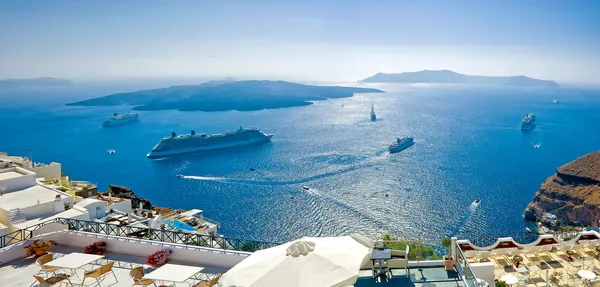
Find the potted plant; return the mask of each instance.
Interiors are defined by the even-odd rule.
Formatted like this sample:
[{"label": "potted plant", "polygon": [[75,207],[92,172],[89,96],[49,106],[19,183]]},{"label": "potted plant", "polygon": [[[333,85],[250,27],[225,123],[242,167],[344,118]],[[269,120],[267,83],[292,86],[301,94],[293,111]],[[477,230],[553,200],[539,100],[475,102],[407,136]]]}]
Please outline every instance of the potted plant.
[{"label": "potted plant", "polygon": [[507,286],[505,282],[503,281],[499,281],[498,279],[495,283],[495,287],[505,287]]},{"label": "potted plant", "polygon": [[27,256],[36,255],[34,256],[38,257],[45,254],[55,246],[57,245],[56,241],[52,240],[46,241],[35,240],[34,242],[28,244],[24,247],[26,255]]},{"label": "potted plant", "polygon": [[445,247],[447,251],[446,256],[444,256],[444,260],[445,270],[449,271],[453,270],[454,266],[453,267],[453,262],[450,252],[451,254],[451,250],[450,247],[452,243],[451,239],[447,237],[445,237],[441,242],[441,244]]},{"label": "potted plant", "polygon": [[88,254],[103,255],[106,249],[106,243],[104,242],[95,242],[92,244],[85,247],[84,253]]},{"label": "potted plant", "polygon": [[153,253],[148,256],[147,259],[146,263],[150,265],[156,266],[160,266],[165,264],[166,262],[168,257],[172,254],[171,250],[166,249],[164,250],[160,250]]}]

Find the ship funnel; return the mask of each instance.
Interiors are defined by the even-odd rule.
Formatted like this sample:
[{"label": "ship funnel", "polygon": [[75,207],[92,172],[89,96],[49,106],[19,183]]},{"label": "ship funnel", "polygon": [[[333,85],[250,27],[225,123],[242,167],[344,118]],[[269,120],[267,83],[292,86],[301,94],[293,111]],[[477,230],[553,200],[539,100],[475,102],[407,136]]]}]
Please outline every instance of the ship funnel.
[{"label": "ship funnel", "polygon": [[172,137],[176,137],[176,133],[174,132],[172,132],[171,135]]},{"label": "ship funnel", "polygon": [[192,136],[196,134],[195,130],[191,130],[191,134]]}]

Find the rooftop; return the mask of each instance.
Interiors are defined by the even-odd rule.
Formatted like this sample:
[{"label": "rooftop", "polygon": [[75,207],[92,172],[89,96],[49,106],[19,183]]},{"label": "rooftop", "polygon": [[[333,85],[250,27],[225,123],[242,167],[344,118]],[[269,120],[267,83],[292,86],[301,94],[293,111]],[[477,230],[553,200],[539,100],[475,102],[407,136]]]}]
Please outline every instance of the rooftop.
[{"label": "rooftop", "polygon": [[29,207],[36,205],[54,201],[56,197],[59,193],[39,185],[35,185],[25,189],[8,193],[3,194],[0,198],[0,208],[7,211],[12,209]]},{"label": "rooftop", "polygon": [[[133,285],[133,281],[129,276],[129,272],[134,268],[138,266],[142,266],[147,274],[157,269],[149,265],[145,264],[146,258],[142,256],[129,255],[119,253],[107,252],[104,259],[89,265],[84,266],[84,269],[88,271],[99,267],[109,261],[114,261],[113,270],[118,281],[111,275],[101,282],[100,286],[123,287],[129,287]],[[2,278],[2,282],[11,282],[11,286],[20,287],[30,287],[34,281],[33,275],[39,273],[40,268],[35,262],[35,258],[30,257],[28,258],[21,258],[4,265],[0,266],[0,278]],[[229,268],[194,263],[183,261],[177,261],[173,260],[168,263],[203,267],[202,273],[196,274],[194,281],[205,279],[212,279],[216,274],[226,272]],[[72,253],[82,253],[84,249],[70,246],[62,246],[58,245],[52,251],[56,259]],[[77,278],[77,276],[71,276],[70,280],[75,285],[81,284],[82,280]],[[95,281],[87,279],[85,283],[90,284]],[[82,277],[82,271],[77,271],[78,275]],[[180,285],[184,287],[190,285]]]},{"label": "rooftop", "polygon": [[5,172],[0,172],[0,180],[4,180],[14,178],[20,177],[24,175],[24,174],[14,171],[7,171]]}]

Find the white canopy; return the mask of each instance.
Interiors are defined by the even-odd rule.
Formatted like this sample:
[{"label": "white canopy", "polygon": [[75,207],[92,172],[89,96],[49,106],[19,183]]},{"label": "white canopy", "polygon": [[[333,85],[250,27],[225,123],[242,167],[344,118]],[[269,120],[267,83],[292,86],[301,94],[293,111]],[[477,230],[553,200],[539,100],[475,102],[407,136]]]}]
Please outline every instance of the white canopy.
[{"label": "white canopy", "polygon": [[369,258],[371,247],[351,236],[329,237],[324,238],[312,237],[307,237],[290,242],[268,249],[257,251],[224,274],[219,281],[218,287],[279,287],[283,286],[290,287],[318,287],[322,286],[345,287],[352,285],[356,282],[360,268]]}]

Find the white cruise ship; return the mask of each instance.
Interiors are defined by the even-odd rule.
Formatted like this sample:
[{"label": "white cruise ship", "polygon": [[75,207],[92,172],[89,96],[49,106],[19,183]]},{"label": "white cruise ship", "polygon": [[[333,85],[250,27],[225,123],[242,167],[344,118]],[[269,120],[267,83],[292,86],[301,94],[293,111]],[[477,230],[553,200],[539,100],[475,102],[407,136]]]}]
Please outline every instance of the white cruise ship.
[{"label": "white cruise ship", "polygon": [[521,130],[524,131],[530,131],[536,128],[536,118],[534,114],[530,113],[529,113],[522,119],[521,126]]},{"label": "white cruise ship", "polygon": [[128,112],[127,114],[123,114],[115,113],[113,115],[103,122],[103,127],[109,127],[121,125],[132,122],[137,121],[139,118],[139,114],[135,113]]},{"label": "white cruise ship", "polygon": [[413,145],[415,140],[411,137],[405,137],[403,138],[398,138],[393,144],[389,146],[389,152],[392,153],[396,153],[402,151],[407,148]]},{"label": "white cruise ship", "polygon": [[162,138],[147,156],[149,158],[162,158],[181,154],[194,153],[218,149],[227,148],[266,142],[270,141],[273,135],[265,133],[255,128],[244,128],[240,127],[239,130],[216,134],[197,134],[192,129],[191,134],[177,135],[173,132],[171,137]]}]

